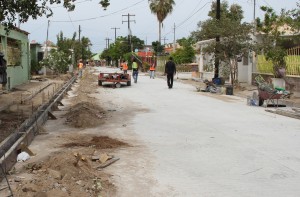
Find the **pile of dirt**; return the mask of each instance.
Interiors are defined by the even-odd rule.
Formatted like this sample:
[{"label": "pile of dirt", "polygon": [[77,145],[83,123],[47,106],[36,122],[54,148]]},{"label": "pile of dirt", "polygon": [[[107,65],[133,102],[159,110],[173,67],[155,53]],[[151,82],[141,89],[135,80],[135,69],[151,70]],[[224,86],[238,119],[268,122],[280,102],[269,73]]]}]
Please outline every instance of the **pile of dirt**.
[{"label": "pile of dirt", "polygon": [[[60,197],[70,196],[74,197],[105,196],[112,196],[115,192],[115,186],[109,182],[109,176],[102,171],[98,171],[95,167],[97,163],[92,163],[89,157],[85,160],[81,160],[78,162],[75,156],[74,152],[69,151],[61,152],[61,151],[55,153],[43,162],[36,163],[32,163],[25,165],[23,170],[27,173],[31,175],[31,179],[19,180],[17,185],[15,185],[14,194],[16,196],[20,196],[25,197],[30,196],[53,196]],[[86,149],[76,150],[81,152],[82,155],[87,155],[89,154]],[[15,181],[18,179],[16,175]]]},{"label": "pile of dirt", "polygon": [[66,117],[66,124],[69,124],[77,128],[90,128],[95,127],[104,123],[105,114],[104,110],[99,107],[99,106],[92,104],[88,102],[80,102],[70,108],[69,112],[65,115]]},{"label": "pile of dirt", "polygon": [[94,136],[82,135],[78,135],[75,137],[69,137],[66,139],[71,141],[64,144],[63,143],[63,147],[71,148],[72,147],[94,147],[100,149],[107,149],[116,148],[124,146],[128,146],[128,144],[124,142],[120,141],[116,139],[109,138],[108,136]]}]

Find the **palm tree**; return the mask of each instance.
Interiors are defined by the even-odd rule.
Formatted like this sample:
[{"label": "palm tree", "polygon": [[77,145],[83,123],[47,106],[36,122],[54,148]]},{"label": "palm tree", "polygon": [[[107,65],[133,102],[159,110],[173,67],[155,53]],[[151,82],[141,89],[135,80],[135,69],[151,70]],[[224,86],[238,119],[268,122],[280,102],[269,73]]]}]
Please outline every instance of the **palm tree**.
[{"label": "palm tree", "polygon": [[148,0],[148,1],[150,4],[149,5],[151,12],[152,13],[156,15],[159,23],[159,43],[161,43],[161,31],[162,23],[169,13],[170,14],[173,10],[173,6],[175,5],[175,1],[173,0]]}]

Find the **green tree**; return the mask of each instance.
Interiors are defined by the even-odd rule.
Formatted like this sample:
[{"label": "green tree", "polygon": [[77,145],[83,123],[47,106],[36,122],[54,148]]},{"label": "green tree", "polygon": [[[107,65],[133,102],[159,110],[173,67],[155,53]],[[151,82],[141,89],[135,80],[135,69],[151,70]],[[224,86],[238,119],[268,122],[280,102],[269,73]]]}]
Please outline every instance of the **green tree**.
[{"label": "green tree", "polygon": [[257,28],[258,32],[262,32],[261,36],[262,36],[261,42],[257,43],[256,47],[256,51],[260,53],[262,52],[265,56],[267,60],[270,60],[273,64],[273,71],[274,77],[282,77],[282,73],[279,70],[286,67],[286,61],[285,59],[287,55],[287,49],[293,45],[293,41],[283,35],[285,34],[287,29],[292,28],[288,31],[295,31],[300,23],[295,20],[299,18],[299,12],[293,11],[287,11],[283,9],[279,15],[270,7],[262,6],[261,9],[265,14],[263,20],[259,18],[256,19]]},{"label": "green tree", "polygon": [[106,59],[109,63],[111,60],[115,61],[116,66],[120,58],[121,59],[125,59],[124,55],[128,53],[131,53],[131,47],[134,49],[142,49],[144,45],[144,41],[135,36],[132,36],[131,41],[132,46],[130,46],[129,42],[127,38],[128,37],[118,37],[115,43],[111,44],[108,49],[104,50],[101,55],[102,60],[103,59]]},{"label": "green tree", "polygon": [[[75,7],[76,0],[1,0],[0,3],[0,23],[1,23],[6,26],[6,30],[13,28],[14,26],[14,22],[18,20],[22,23],[27,22],[30,17],[34,18],[32,19],[36,19],[39,17],[46,16],[47,18],[52,16],[53,14],[52,10],[51,9],[51,5],[57,4],[61,4],[62,3],[65,8],[69,11],[74,11]],[[109,0],[102,0],[98,3],[105,9],[110,5]]]},{"label": "green tree", "polygon": [[163,52],[164,48],[164,46],[159,43],[161,42],[158,41],[154,41],[156,42],[152,42],[152,46],[155,54],[156,56],[161,54]]},{"label": "green tree", "polygon": [[192,46],[192,40],[191,38],[187,39],[185,38],[183,38],[176,41],[183,47],[178,49],[173,53],[172,54],[172,58],[173,56],[174,60],[177,64],[190,63],[192,62],[195,56],[195,51]]},{"label": "green tree", "polygon": [[173,6],[175,5],[175,1],[173,0],[148,0],[150,9],[151,12],[156,15],[159,23],[159,43],[161,43],[161,30],[162,24],[165,19],[168,15],[169,14],[173,11]]},{"label": "green tree", "polygon": [[[216,2],[212,4],[211,10],[209,13],[210,18],[205,21],[198,24],[200,30],[192,32],[191,37],[196,41],[206,40],[210,39],[214,39],[218,36],[220,36],[220,42],[211,42],[208,46],[204,48],[204,52],[214,55],[214,59],[218,58],[222,63],[223,69],[230,69],[231,81],[233,85],[238,85],[238,79],[237,81],[238,71],[238,60],[241,56],[248,55],[249,51],[252,47],[250,34],[252,27],[249,23],[242,23],[243,16],[243,12],[240,5],[233,4],[229,7],[228,3],[225,1],[221,3],[221,19],[217,20],[215,17]],[[218,49],[218,53],[214,53],[216,48]]]},{"label": "green tree", "polygon": [[64,73],[67,71],[70,60],[69,56],[62,51],[55,50],[51,50],[51,52],[46,59],[45,59],[40,62],[42,66],[45,66],[54,71],[54,72],[59,74]]}]

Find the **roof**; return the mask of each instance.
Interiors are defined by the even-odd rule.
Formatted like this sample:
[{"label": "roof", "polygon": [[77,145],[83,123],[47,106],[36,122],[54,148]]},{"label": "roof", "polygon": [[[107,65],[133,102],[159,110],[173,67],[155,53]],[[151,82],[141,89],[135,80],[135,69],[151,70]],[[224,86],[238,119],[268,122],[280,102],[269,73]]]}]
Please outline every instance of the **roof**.
[{"label": "roof", "polygon": [[94,61],[97,60],[95,61],[100,61],[100,57],[101,53],[99,53],[95,55],[90,59],[93,59]]}]

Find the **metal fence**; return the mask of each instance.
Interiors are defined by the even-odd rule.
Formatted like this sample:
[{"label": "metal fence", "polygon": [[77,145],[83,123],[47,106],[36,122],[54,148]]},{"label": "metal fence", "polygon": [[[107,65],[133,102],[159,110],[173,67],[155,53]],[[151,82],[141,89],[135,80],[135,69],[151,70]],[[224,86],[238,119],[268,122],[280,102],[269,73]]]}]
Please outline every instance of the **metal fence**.
[{"label": "metal fence", "polygon": [[[300,46],[292,48],[291,48],[287,50],[286,63],[286,75],[295,76],[300,76]],[[256,64],[257,70],[258,72],[264,74],[272,74],[273,72],[273,65],[271,61],[267,61],[264,55],[258,55],[257,58],[257,66]]]}]

